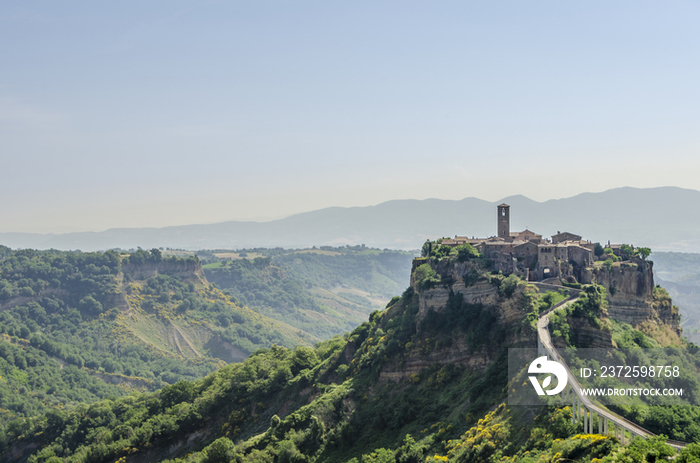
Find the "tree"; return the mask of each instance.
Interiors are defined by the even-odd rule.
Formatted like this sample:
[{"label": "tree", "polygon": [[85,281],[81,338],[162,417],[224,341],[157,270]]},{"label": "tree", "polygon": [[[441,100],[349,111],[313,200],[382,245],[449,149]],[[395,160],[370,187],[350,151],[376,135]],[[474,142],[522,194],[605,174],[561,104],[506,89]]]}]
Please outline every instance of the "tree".
[{"label": "tree", "polygon": [[458,261],[462,262],[470,258],[475,258],[480,256],[479,251],[474,248],[471,244],[467,243],[458,246],[454,249],[457,251]]},{"label": "tree", "polygon": [[25,297],[31,297],[35,296],[35,292],[34,291],[31,287],[27,286],[19,288],[19,295]]},{"label": "tree", "polygon": [[675,450],[666,443],[666,436],[661,435],[648,438],[649,439],[634,438],[630,444],[617,456],[617,461],[626,463],[649,462],[663,461],[676,455]]},{"label": "tree", "polygon": [[620,260],[618,256],[614,253],[613,249],[609,247],[605,247],[607,248],[604,248],[604,254],[608,260],[613,260],[611,261],[616,262]]},{"label": "tree", "polygon": [[11,298],[14,297],[14,293],[13,288],[11,284],[5,280],[0,280],[0,300],[6,300]]},{"label": "tree", "polygon": [[503,294],[505,297],[510,298],[514,293],[517,287],[521,280],[517,276],[512,274],[505,278],[499,288],[499,292]]},{"label": "tree", "polygon": [[418,284],[419,289],[421,290],[430,288],[433,285],[440,282],[441,280],[439,276],[435,270],[428,264],[422,264],[416,268],[414,275],[415,280]]},{"label": "tree", "polygon": [[432,243],[430,240],[426,240],[422,247],[422,257],[429,257],[432,251]]},{"label": "tree", "polygon": [[424,459],[423,455],[425,451],[426,445],[416,443],[415,439],[410,434],[406,434],[403,441],[402,446],[397,449],[395,456],[396,461],[400,463],[422,463]]},{"label": "tree", "polygon": [[162,261],[162,254],[160,250],[156,248],[154,248],[150,250],[151,255],[149,260],[158,263]]},{"label": "tree", "polygon": [[594,254],[599,257],[603,255],[604,253],[604,249],[600,243],[598,241],[595,245]]},{"label": "tree", "polygon": [[678,456],[675,460],[678,463],[692,463],[700,461],[700,444],[696,443],[692,443],[687,446],[683,448]]},{"label": "tree", "polygon": [[637,248],[635,251],[635,255],[639,257],[643,260],[645,260],[651,253],[652,252],[650,248],[646,247],[640,247],[642,248]]},{"label": "tree", "polygon": [[318,362],[318,358],[316,354],[312,348],[305,346],[297,346],[294,351],[293,364],[294,367],[297,372],[307,368],[311,368]]},{"label": "tree", "polygon": [[235,445],[231,440],[225,437],[221,437],[212,443],[207,449],[207,457],[205,461],[209,463],[229,463],[235,456]]},{"label": "tree", "polygon": [[190,402],[194,398],[195,392],[194,384],[188,381],[182,380],[173,385],[164,387],[160,393],[160,398],[163,408],[168,408],[178,403],[185,402]]},{"label": "tree", "polygon": [[85,296],[79,303],[79,309],[84,313],[90,315],[98,315],[102,312],[103,308],[102,304],[91,296]]},{"label": "tree", "polygon": [[631,246],[626,244],[622,244],[620,248],[621,255],[623,260],[630,260],[635,254],[634,248]]},{"label": "tree", "polygon": [[125,260],[128,264],[137,265],[143,265],[148,259],[150,255],[149,253],[139,248],[136,252],[130,254],[127,261],[125,258]]}]

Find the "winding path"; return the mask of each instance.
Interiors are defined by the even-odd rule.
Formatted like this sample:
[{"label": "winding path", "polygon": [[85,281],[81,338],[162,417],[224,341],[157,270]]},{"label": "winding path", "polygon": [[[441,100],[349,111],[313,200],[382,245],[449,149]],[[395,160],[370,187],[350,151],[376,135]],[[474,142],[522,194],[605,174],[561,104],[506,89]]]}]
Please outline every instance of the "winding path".
[{"label": "winding path", "polygon": [[[564,400],[571,400],[573,413],[572,419],[575,423],[583,419],[584,433],[593,433],[593,414],[597,415],[598,427],[598,434],[608,434],[610,424],[612,423],[614,433],[624,445],[626,431],[631,435],[646,438],[656,436],[652,432],[593,403],[588,396],[582,394],[580,384],[554,346],[551,339],[548,327],[550,322],[549,317],[556,310],[562,309],[573,303],[580,294],[580,290],[576,295],[571,296],[539,315],[537,324],[538,342],[538,354],[546,355],[562,364],[566,368],[568,379],[568,385]],[[667,440],[668,444],[677,449],[684,447],[688,444],[679,441]]]}]

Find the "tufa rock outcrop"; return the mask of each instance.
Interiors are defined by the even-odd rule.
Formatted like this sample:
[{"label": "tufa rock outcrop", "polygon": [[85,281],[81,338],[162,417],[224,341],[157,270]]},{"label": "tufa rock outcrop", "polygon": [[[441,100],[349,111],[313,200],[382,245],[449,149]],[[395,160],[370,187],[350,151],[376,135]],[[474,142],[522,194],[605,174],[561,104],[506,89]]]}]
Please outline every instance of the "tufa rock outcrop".
[{"label": "tufa rock outcrop", "polygon": [[[430,260],[419,258],[414,260],[411,278],[411,286],[418,309],[415,321],[419,333],[428,321],[430,313],[443,314],[448,310],[448,300],[458,294],[466,304],[479,307],[479,311],[495,318],[495,325],[488,341],[477,345],[470,344],[461,331],[457,329],[451,333],[426,334],[417,342],[406,345],[407,350],[401,361],[387,362],[380,371],[380,379],[398,382],[411,380],[425,368],[450,365],[458,365],[476,371],[482,371],[489,367],[505,346],[514,347],[535,347],[537,338],[536,331],[524,321],[528,306],[526,291],[537,291],[520,283],[510,296],[505,296],[484,272],[483,265],[477,260],[458,262],[453,259]],[[429,288],[421,288],[421,282],[417,281],[415,271],[420,265],[428,263],[439,276],[441,282]],[[473,324],[479,323],[475,317]]]},{"label": "tufa rock outcrop", "polygon": [[635,328],[648,323],[662,324],[666,325],[677,334],[681,334],[680,321],[680,316],[677,309],[672,304],[669,297],[664,297],[662,292],[655,288],[653,273],[653,262],[637,259],[631,261],[616,263],[608,267],[604,265],[586,268],[582,274],[582,284],[596,283],[605,287],[608,295],[608,311],[609,317],[631,325]]}]

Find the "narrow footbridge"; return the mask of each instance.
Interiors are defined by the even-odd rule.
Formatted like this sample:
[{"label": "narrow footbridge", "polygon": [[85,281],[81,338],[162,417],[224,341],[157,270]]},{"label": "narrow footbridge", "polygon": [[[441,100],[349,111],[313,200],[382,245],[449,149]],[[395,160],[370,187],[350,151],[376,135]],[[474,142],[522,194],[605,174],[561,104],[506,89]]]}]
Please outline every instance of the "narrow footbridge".
[{"label": "narrow footbridge", "polygon": [[[560,393],[564,403],[571,403],[573,412],[572,421],[575,423],[583,421],[584,433],[596,433],[607,435],[612,433],[624,444],[628,434],[630,439],[635,436],[646,438],[656,436],[652,432],[593,403],[588,396],[582,394],[580,384],[552,343],[549,331],[549,317],[554,311],[562,309],[571,304],[577,299],[581,292],[580,290],[570,290],[570,296],[546,311],[540,314],[537,325],[538,339],[538,355],[547,355],[550,359],[558,361],[565,367],[568,378],[568,384],[565,392]],[[677,449],[684,447],[686,443],[678,441],[667,440],[668,444]],[[534,284],[542,289],[551,290],[551,285]]]}]

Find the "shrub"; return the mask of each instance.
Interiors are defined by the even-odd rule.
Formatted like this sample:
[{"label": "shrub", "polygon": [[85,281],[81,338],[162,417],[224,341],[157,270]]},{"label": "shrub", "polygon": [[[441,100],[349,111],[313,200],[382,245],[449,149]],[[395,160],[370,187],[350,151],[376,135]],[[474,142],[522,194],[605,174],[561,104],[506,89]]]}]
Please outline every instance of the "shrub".
[{"label": "shrub", "polygon": [[207,457],[205,461],[208,463],[227,463],[235,457],[234,451],[235,447],[234,443],[229,439],[225,437],[221,437],[212,443],[207,449]]},{"label": "shrub", "polygon": [[435,284],[440,283],[441,280],[436,271],[428,264],[422,264],[416,268],[414,275],[415,275],[415,280],[420,291],[427,289],[431,287]]},{"label": "shrub", "polygon": [[474,247],[467,243],[458,246],[454,249],[457,253],[457,260],[460,262],[466,261],[468,259],[473,258],[477,258],[481,256],[480,254]]},{"label": "shrub", "polygon": [[477,282],[481,276],[479,272],[477,270],[473,269],[472,270],[463,276],[464,284],[468,287],[473,285],[477,283]]},{"label": "shrub", "polygon": [[603,263],[603,266],[609,271],[611,271],[613,266],[613,259],[609,258]]},{"label": "shrub", "polygon": [[522,281],[515,275],[510,275],[503,280],[499,288],[499,293],[503,295],[508,298],[512,297],[518,285]]}]

